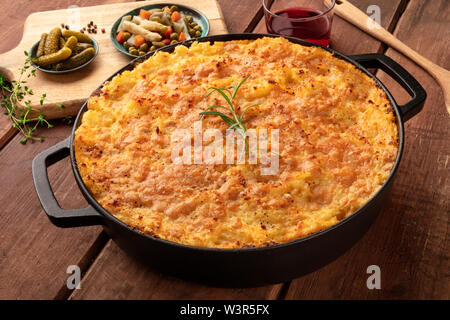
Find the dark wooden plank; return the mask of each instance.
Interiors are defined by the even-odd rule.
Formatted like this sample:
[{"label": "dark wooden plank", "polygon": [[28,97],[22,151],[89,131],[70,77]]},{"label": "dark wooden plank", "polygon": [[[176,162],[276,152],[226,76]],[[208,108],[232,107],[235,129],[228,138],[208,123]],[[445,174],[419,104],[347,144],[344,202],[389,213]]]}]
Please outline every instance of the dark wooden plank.
[{"label": "dark wooden plank", "polygon": [[[14,134],[8,119],[2,115],[0,119],[0,170],[2,178],[0,182],[0,200],[2,204],[0,227],[2,231],[0,246],[0,299],[24,299],[37,298],[41,299],[64,298],[70,294],[65,286],[67,265],[76,264],[84,271],[90,265],[92,258],[96,256],[107,240],[99,227],[72,229],[60,229],[52,225],[42,210],[36,195],[32,180],[31,167],[32,159],[40,152],[62,140],[70,134],[71,128],[63,124],[57,124],[55,128],[41,133],[47,137],[46,142],[22,145],[18,142],[21,138],[17,135],[6,145]],[[79,0],[33,1],[33,5],[24,0],[17,1],[3,1],[0,5],[0,11],[7,14],[2,14],[2,23],[4,39],[0,44],[0,52],[8,51],[17,45],[22,34],[23,23],[27,16],[33,12],[66,8],[70,5],[86,6],[106,3],[125,2],[121,0]],[[80,194],[73,177],[68,160],[67,159],[51,167],[49,171],[57,198],[64,207],[73,208],[85,206],[85,201]]]},{"label": "dark wooden plank", "polygon": [[[405,151],[394,185],[391,196],[375,223],[363,239],[345,255],[326,267],[292,283],[287,295],[288,299],[310,298],[315,299],[333,299],[337,298],[356,299],[376,298],[389,299],[450,299],[450,283],[448,279],[449,261],[449,247],[448,236],[450,205],[449,168],[450,146],[449,116],[446,111],[441,90],[435,81],[415,64],[390,48],[386,53],[412,73],[425,88],[429,96],[422,112],[405,125],[406,135]],[[448,69],[450,68],[449,40],[450,20],[450,3],[444,0],[439,1],[411,1],[399,22],[395,34],[402,41],[436,63]],[[366,281],[369,276],[366,272],[367,267],[374,264],[381,268],[381,290],[367,290]],[[384,74],[379,73],[379,77],[387,86],[400,103],[409,100],[402,89]]]},{"label": "dark wooden plank", "polygon": [[[32,159],[41,151],[55,144],[68,136],[71,127],[60,125],[52,129],[51,136],[45,142],[23,145],[19,143],[20,137],[16,136],[0,153],[0,170],[1,174],[0,185],[0,201],[2,205],[0,212],[0,227],[2,231],[0,245],[0,299],[20,299],[39,298],[51,299],[57,296],[65,282],[67,277],[66,270],[68,266],[74,264],[82,267],[88,263],[86,254],[92,246],[99,235],[101,228],[95,227],[72,229],[61,229],[52,225],[41,208],[34,189],[31,170]],[[49,175],[57,197],[62,205],[68,208],[84,207],[86,203],[75,184],[68,159],[50,167]]]},{"label": "dark wooden plank", "polygon": [[98,258],[81,283],[81,289],[73,291],[70,299],[276,299],[279,293],[281,285],[270,286],[244,289],[222,288],[218,288],[178,279],[161,274],[142,264],[126,254],[112,241],[110,241]]},{"label": "dark wooden plank", "polygon": [[[2,113],[0,116],[0,150],[5,146],[16,133],[16,130],[13,130],[11,122],[8,117],[5,116],[2,111]],[[0,110],[3,111],[5,110]]]},{"label": "dark wooden plank", "polygon": [[262,9],[262,0],[244,0],[246,1],[238,0],[217,0],[221,8],[227,27],[229,33],[250,32],[260,20],[263,14]]}]

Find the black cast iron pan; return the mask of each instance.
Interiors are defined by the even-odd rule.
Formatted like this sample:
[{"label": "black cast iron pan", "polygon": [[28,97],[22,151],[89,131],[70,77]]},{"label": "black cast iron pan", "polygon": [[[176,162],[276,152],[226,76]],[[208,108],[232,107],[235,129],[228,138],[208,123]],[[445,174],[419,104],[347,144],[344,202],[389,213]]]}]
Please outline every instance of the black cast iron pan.
[{"label": "black cast iron pan", "polygon": [[[404,130],[403,123],[421,110],[426,98],[426,93],[420,84],[403,68],[389,57],[378,54],[347,56],[328,48],[322,47],[339,58],[352,64],[373,79],[385,92],[391,103],[396,119],[399,135],[399,149],[395,164],[389,177],[379,191],[363,206],[351,215],[333,226],[303,238],[280,244],[265,247],[230,249],[201,248],[176,243],[153,237],[132,229],[109,213],[94,199],[85,186],[81,178],[75,161],[73,143],[74,132],[80,123],[82,114],[87,109],[87,101],[82,107],[77,117],[70,137],[36,156],[33,162],[33,177],[37,193],[44,210],[52,222],[59,227],[71,227],[101,225],[111,238],[126,252],[145,261],[149,265],[162,272],[195,281],[222,286],[247,287],[287,281],[313,271],[329,263],[344,253],[364,235],[378,214],[389,192],[402,155],[404,143]],[[79,187],[89,204],[85,209],[65,210],[60,207],[52,191],[47,174],[47,167],[70,155],[74,175]],[[384,85],[365,68],[379,68],[387,73],[411,94],[411,100],[404,105],[399,106]],[[224,41],[250,39],[256,39],[264,36],[273,37],[278,36],[265,34],[227,34],[194,39],[198,41]],[[111,76],[108,80],[125,70],[131,70],[135,65],[148,57],[148,55],[134,60]],[[171,53],[176,45],[190,45],[193,39],[160,49]],[[321,46],[290,37],[284,37],[292,42],[308,46]],[[100,93],[98,88],[92,95]]]}]

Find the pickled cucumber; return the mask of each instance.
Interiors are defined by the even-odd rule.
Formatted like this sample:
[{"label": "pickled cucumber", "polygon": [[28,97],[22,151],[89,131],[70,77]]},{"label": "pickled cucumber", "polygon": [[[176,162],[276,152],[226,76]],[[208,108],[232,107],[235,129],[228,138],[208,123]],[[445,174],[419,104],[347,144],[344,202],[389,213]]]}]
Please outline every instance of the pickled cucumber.
[{"label": "pickled cucumber", "polygon": [[92,43],[92,42],[91,38],[87,35],[83,33],[77,31],[71,30],[64,30],[62,33],[62,35],[66,38],[70,38],[68,37],[74,36],[77,38],[78,42],[87,43]]},{"label": "pickled cucumber", "polygon": [[72,50],[73,52],[73,54],[77,54],[88,48],[92,48],[93,47],[92,44],[84,43],[80,43],[78,42],[75,46],[74,50]]},{"label": "pickled cucumber", "polygon": [[33,61],[37,64],[42,67],[45,67],[55,63],[57,63],[70,57],[72,51],[71,49],[67,47],[63,47],[63,48],[56,52],[51,54],[45,55],[40,57]]},{"label": "pickled cucumber", "polygon": [[45,44],[48,34],[47,33],[43,33],[41,36],[40,42],[39,43],[38,48],[36,52],[36,57],[39,57],[44,55],[46,53],[44,52]]},{"label": "pickled cucumber", "polygon": [[65,42],[66,42],[64,38],[62,37],[60,37],[59,40],[59,49],[63,48],[65,46]]},{"label": "pickled cucumber", "polygon": [[66,61],[56,64],[55,69],[56,70],[58,71],[72,69],[81,65],[87,62],[94,56],[95,52],[94,48],[91,47],[86,49],[81,52],[70,58]]},{"label": "pickled cucumber", "polygon": [[44,49],[44,53],[45,55],[49,55],[55,53],[59,50],[59,40],[61,36],[61,30],[58,26],[57,28],[52,29],[49,33],[46,39]]},{"label": "pickled cucumber", "polygon": [[77,38],[74,36],[70,36],[72,37],[69,37],[65,43],[65,45],[64,46],[69,48],[73,51],[75,48],[78,42]]}]

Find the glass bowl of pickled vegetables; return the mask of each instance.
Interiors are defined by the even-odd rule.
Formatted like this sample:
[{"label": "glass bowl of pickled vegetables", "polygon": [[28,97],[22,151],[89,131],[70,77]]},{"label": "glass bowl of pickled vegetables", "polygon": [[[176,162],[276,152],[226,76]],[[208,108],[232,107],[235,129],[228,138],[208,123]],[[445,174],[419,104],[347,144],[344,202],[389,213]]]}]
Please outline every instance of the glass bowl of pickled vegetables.
[{"label": "glass bowl of pickled vegetables", "polygon": [[142,56],[148,53],[165,46],[194,38],[206,36],[209,32],[209,22],[205,15],[195,9],[184,5],[176,4],[152,4],[135,9],[125,14],[116,21],[111,30],[111,39],[118,50],[132,57]]},{"label": "glass bowl of pickled vegetables", "polygon": [[96,56],[98,52],[98,46],[95,40],[90,36],[80,32],[71,30],[63,29],[56,27],[47,33],[43,33],[40,40],[32,48],[30,53],[32,65],[43,72],[53,73],[57,74],[70,72],[82,68],[91,62]]}]

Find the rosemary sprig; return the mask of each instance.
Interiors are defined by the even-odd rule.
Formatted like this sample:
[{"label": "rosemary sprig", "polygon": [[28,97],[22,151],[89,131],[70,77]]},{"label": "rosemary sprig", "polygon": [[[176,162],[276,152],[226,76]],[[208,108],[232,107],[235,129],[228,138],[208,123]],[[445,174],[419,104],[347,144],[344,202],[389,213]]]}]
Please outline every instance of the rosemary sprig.
[{"label": "rosemary sprig", "polygon": [[[214,105],[209,107],[204,111],[200,113],[200,120],[206,115],[217,115],[225,122],[229,125],[228,130],[232,129],[242,135],[245,143],[246,150],[248,150],[248,143],[246,135],[247,129],[243,121],[246,111],[253,107],[257,106],[257,104],[251,105],[247,107],[239,115],[233,103],[233,101],[239,89],[242,85],[250,76],[247,76],[240,82],[236,85],[233,85],[227,88],[221,88],[213,87],[207,88],[211,91],[204,97],[206,98],[214,92],[218,92],[224,98],[228,105],[227,107],[222,105]],[[216,111],[216,109],[222,109],[231,112],[231,117],[219,111]],[[236,141],[233,139],[234,144],[239,148]]]},{"label": "rosemary sprig", "polygon": [[[1,107],[5,109],[5,115],[12,121],[12,127],[18,130],[24,137],[20,142],[25,145],[28,140],[32,142],[36,140],[44,141],[44,137],[36,137],[35,132],[39,125],[49,128],[54,127],[44,118],[46,117],[42,114],[35,117],[30,117],[30,111],[39,111],[31,107],[31,101],[26,97],[34,95],[33,91],[26,85],[27,81],[25,79],[36,76],[34,68],[31,63],[31,58],[27,52],[25,52],[26,59],[24,64],[19,70],[19,78],[8,83],[4,79],[0,74],[0,83]],[[40,98],[40,105],[43,105],[46,96],[45,92]]]}]

